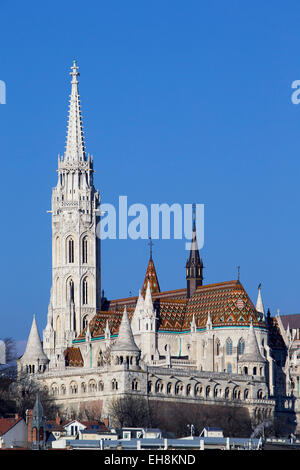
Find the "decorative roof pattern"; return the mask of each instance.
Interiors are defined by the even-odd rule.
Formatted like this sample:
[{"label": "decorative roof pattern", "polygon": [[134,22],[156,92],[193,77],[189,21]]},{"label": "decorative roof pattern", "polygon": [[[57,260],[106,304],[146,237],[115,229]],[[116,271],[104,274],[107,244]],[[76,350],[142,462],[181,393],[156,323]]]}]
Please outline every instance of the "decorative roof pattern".
[{"label": "decorative roof pattern", "polygon": [[263,324],[261,316],[256,310],[242,285],[239,281],[231,281],[222,283],[199,286],[188,302],[183,329],[188,330],[194,314],[197,328],[205,327],[209,311],[213,326],[240,325],[248,325],[252,320],[255,325]]},{"label": "decorative roof pattern", "polygon": [[75,347],[69,347],[64,351],[65,361],[66,361],[66,365],[72,367],[82,367],[84,366],[84,362],[79,348]]},{"label": "decorative roof pattern", "polygon": [[[153,305],[158,318],[158,326],[159,330],[179,332],[185,331],[189,331],[194,317],[197,328],[205,328],[209,312],[213,326],[248,326],[252,320],[254,326],[265,326],[260,314],[256,312],[255,308],[242,285],[239,281],[230,281],[221,283],[199,286],[191,298],[186,298],[186,289],[181,289],[153,294]],[[89,324],[92,338],[104,336],[107,319],[112,336],[118,334],[119,327],[121,323],[122,315],[122,310],[126,307],[129,319],[131,321],[135,308],[138,297],[122,299],[112,301],[108,304],[110,309],[99,311],[94,317]],[[85,329],[78,338],[82,340],[85,336]]]},{"label": "decorative roof pattern", "polygon": [[144,281],[142,289],[142,293],[144,296],[147,288],[148,281],[149,282],[152,295],[154,293],[158,293],[160,292],[160,288],[156,271],[154,263],[152,259],[152,257],[151,256],[148,264]]}]

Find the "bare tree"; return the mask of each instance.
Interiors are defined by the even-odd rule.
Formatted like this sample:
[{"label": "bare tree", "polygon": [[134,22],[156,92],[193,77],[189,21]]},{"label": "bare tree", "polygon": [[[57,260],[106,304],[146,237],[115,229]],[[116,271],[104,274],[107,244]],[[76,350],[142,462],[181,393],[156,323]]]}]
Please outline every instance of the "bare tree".
[{"label": "bare tree", "polygon": [[148,403],[146,399],[141,397],[130,395],[128,395],[123,397],[113,398],[110,403],[108,409],[113,425],[117,427],[147,427],[151,426],[150,416],[148,407]]},{"label": "bare tree", "polygon": [[54,419],[59,411],[59,407],[55,403],[53,397],[49,395],[48,389],[44,388],[41,390],[37,381],[30,377],[25,375],[19,379],[14,381],[10,384],[9,391],[11,399],[15,402],[15,410],[19,415],[25,417],[26,409],[33,409],[37,394],[38,390],[40,394],[40,398],[44,411],[44,415],[49,419]]}]

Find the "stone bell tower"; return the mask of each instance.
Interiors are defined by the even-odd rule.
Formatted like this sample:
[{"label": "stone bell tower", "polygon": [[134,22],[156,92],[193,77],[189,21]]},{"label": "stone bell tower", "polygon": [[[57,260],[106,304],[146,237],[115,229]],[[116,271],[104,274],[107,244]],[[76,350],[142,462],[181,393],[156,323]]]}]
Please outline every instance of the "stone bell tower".
[{"label": "stone bell tower", "polygon": [[70,75],[72,76],[66,146],[64,156],[58,156],[58,176],[57,185],[53,188],[51,213],[52,217],[52,284],[47,324],[43,337],[43,348],[49,358],[71,345],[72,340],[76,337],[94,315],[101,304],[100,267],[100,239],[97,235],[100,231],[99,223],[100,219],[100,196],[93,183],[93,157],[85,152],[78,85],[78,68],[74,60]]}]

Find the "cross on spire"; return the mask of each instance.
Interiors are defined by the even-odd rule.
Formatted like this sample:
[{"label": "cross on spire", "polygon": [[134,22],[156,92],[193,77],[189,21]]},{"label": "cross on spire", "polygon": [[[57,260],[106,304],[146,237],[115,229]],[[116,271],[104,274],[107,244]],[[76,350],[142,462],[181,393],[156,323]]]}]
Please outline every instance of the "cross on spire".
[{"label": "cross on spire", "polygon": [[150,260],[152,260],[152,249],[154,244],[151,237],[149,237],[149,241],[148,245],[150,246]]}]

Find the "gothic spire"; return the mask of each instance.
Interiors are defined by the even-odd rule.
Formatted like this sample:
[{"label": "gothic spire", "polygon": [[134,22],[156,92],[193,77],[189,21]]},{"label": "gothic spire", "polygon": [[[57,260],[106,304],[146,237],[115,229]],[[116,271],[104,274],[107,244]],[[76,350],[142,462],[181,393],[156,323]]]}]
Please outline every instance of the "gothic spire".
[{"label": "gothic spire", "polygon": [[203,263],[200,257],[197,240],[196,225],[196,218],[195,205],[193,205],[193,230],[191,248],[189,258],[187,261],[186,266],[187,293],[187,297],[191,297],[191,296],[197,288],[202,285],[203,281]]},{"label": "gothic spire", "polygon": [[67,134],[66,148],[65,153],[65,161],[73,162],[77,162],[85,160],[85,149],[83,135],[83,130],[81,114],[79,91],[78,90],[78,82],[77,78],[79,75],[78,68],[74,59],[70,74],[72,76],[71,85],[71,90],[69,110],[69,114]]},{"label": "gothic spire", "polygon": [[158,293],[160,292],[160,288],[156,271],[154,263],[152,257],[152,246],[151,244],[150,257],[147,268],[142,290],[142,294],[145,295],[148,283],[149,282],[152,295],[154,293]]}]

